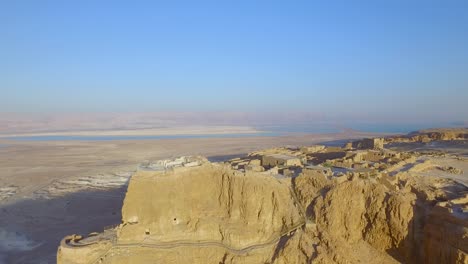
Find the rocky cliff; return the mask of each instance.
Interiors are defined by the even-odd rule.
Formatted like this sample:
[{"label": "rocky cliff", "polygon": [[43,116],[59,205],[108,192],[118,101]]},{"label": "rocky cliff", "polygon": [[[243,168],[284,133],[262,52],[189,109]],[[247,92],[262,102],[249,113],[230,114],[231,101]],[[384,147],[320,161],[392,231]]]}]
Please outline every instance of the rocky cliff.
[{"label": "rocky cliff", "polygon": [[308,263],[467,263],[468,241],[468,187],[451,180],[417,176],[405,171],[392,176],[382,174],[373,178],[361,178],[353,174],[333,176],[324,170],[319,170],[315,167],[304,167],[297,176],[287,177],[267,171],[262,172],[233,169],[230,163],[210,163],[204,160],[195,166],[187,166],[155,171],[139,171],[131,179],[122,210],[122,224],[101,234],[84,238],[71,236],[64,239],[58,251],[58,263],[76,264],[89,263]]}]

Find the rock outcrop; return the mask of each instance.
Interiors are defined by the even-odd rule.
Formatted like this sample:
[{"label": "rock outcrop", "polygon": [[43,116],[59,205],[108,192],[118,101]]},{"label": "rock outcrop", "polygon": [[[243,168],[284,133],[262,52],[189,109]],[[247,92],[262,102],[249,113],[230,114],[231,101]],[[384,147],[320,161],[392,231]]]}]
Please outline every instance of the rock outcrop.
[{"label": "rock outcrop", "polygon": [[467,257],[468,239],[468,220],[466,206],[468,203],[468,196],[446,202],[440,202],[435,206],[431,210],[424,228],[424,257],[425,263],[465,263],[468,261]]},{"label": "rock outcrop", "polygon": [[[212,163],[200,158],[196,162],[185,159],[176,166],[165,166],[176,162],[162,162],[139,171],[131,178],[122,210],[122,224],[103,233],[87,237],[69,236],[62,241],[58,251],[58,263],[76,264],[93,263],[260,263],[468,263],[468,187],[452,180],[412,174],[410,170],[393,170],[392,176],[388,174],[389,167],[381,168],[383,163],[396,164],[402,159],[413,168],[423,166],[408,154],[384,151],[350,152],[330,160],[321,157],[338,151],[321,148],[313,151],[287,150],[275,149],[274,153],[298,156],[301,161],[318,160],[332,164],[347,164],[347,160],[366,161],[374,165],[373,174],[365,177],[357,172],[333,174],[330,168],[319,165],[307,166],[290,165],[298,170],[296,175],[288,177],[277,168],[263,167],[262,152],[252,154],[243,159],[234,159],[226,163]],[[261,169],[249,169],[252,165]]]},{"label": "rock outcrop", "polygon": [[[231,263],[235,262],[264,263],[278,257],[275,253],[279,243],[305,225],[305,216],[290,187],[289,179],[278,179],[270,176],[252,172],[240,173],[223,164],[213,164],[206,162],[199,166],[178,168],[162,171],[141,171],[132,176],[122,210],[122,224],[115,229],[115,235],[110,239],[94,239],[93,243],[84,240],[66,238],[59,250],[58,263],[95,263],[70,253],[70,248],[76,247],[80,252],[85,248],[103,249],[100,256],[95,261],[103,263],[148,263],[155,259],[161,259],[165,263],[207,263],[208,259],[214,263]],[[111,248],[97,245],[113,243]],[[87,250],[93,253],[97,250]]]},{"label": "rock outcrop", "polygon": [[299,226],[304,222],[297,205],[291,195],[288,183],[268,176],[248,173],[242,174],[218,164],[206,163],[200,166],[192,168],[182,168],[172,171],[156,173],[152,172],[142,172],[134,176],[129,186],[122,211],[123,223],[119,231],[118,241],[124,243],[132,243],[138,241],[155,241],[159,243],[170,243],[174,241],[217,241],[230,248],[244,248],[252,245],[266,243],[275,239],[285,232]]},{"label": "rock outcrop", "polygon": [[386,142],[424,142],[437,141],[460,140],[464,140],[468,139],[468,128],[455,128],[451,129],[431,129],[418,131],[410,133],[407,135],[390,137],[386,138]]}]

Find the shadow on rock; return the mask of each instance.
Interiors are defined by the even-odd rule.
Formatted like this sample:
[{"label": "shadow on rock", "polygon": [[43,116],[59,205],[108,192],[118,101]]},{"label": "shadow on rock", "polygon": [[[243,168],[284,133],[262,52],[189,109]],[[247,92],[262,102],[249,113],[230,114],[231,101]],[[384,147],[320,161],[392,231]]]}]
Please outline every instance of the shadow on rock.
[{"label": "shadow on rock", "polygon": [[48,199],[44,198],[24,200],[0,206],[0,227],[0,260],[10,264],[41,264],[56,263],[56,252],[62,237],[75,233],[86,235],[92,232],[102,232],[105,226],[121,223],[121,210],[127,186],[115,189],[105,190],[82,191]]}]

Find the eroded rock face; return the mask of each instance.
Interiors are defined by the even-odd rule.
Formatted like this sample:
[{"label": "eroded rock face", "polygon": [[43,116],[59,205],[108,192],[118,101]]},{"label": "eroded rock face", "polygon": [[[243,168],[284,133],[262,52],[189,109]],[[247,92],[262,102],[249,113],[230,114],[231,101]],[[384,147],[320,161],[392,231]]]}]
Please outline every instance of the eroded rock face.
[{"label": "eroded rock face", "polygon": [[120,228],[118,242],[127,243],[138,241],[154,241],[158,242],[185,241],[218,241],[231,248],[243,248],[252,245],[266,243],[286,232],[302,224],[304,219],[298,206],[292,198],[288,182],[279,180],[265,175],[253,174],[240,174],[221,165],[207,163],[195,168],[185,168],[169,172],[157,173],[142,173],[135,175],[129,186],[122,211],[124,225]]},{"label": "eroded rock face", "polygon": [[378,251],[392,253],[393,257],[402,256],[405,260],[406,249],[411,247],[406,240],[411,234],[411,221],[413,218],[413,208],[416,197],[411,193],[394,193],[388,190],[385,186],[364,181],[350,181],[338,185],[330,190],[325,196],[319,198],[314,207],[315,216],[317,220],[318,229],[323,231],[323,235],[328,237],[329,240],[337,246],[345,244],[352,245],[364,241]]},{"label": "eroded rock face", "polygon": [[[271,172],[241,171],[233,169],[231,165],[204,161],[198,166],[182,167],[159,171],[140,171],[131,178],[122,212],[122,224],[106,233],[86,239],[70,239],[62,241],[58,255],[58,263],[172,263],[382,263],[466,263],[468,250],[467,187],[447,179],[415,176],[408,173],[399,173],[393,176],[384,175],[374,178],[349,177],[345,175],[336,177],[315,168],[304,168],[297,177],[291,178],[276,176]],[[80,259],[80,252],[93,252]]]},{"label": "eroded rock face", "polygon": [[[141,171],[134,175],[130,182],[122,210],[122,224],[117,228],[112,247],[108,252],[104,251],[98,261],[105,263],[148,263],[155,259],[160,259],[165,263],[265,263],[273,260],[278,262],[281,257],[278,247],[282,250],[291,246],[285,244],[285,239],[291,237],[305,225],[305,218],[299,203],[293,195],[289,179],[278,179],[269,175],[252,172],[240,173],[223,164],[213,164],[206,162],[197,167],[184,167],[163,171]],[[82,244],[78,243],[62,243],[58,259],[58,263],[70,263],[63,260],[70,261],[70,248]],[[77,263],[89,263],[73,256]],[[295,236],[296,246],[299,240]]]},{"label": "eroded rock face", "polygon": [[425,263],[466,263],[467,261],[468,234],[467,230],[468,226],[468,219],[465,215],[461,214],[462,210],[460,205],[466,205],[468,201],[468,197],[456,200],[453,200],[451,206],[446,202],[438,203],[431,211],[424,229],[425,240],[424,241],[424,255]]}]

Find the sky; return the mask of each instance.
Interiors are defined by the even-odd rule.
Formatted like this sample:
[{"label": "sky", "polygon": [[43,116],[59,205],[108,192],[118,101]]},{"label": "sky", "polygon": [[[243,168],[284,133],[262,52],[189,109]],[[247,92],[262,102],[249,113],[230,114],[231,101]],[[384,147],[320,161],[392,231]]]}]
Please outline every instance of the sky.
[{"label": "sky", "polygon": [[364,120],[467,121],[468,115],[468,1],[215,1],[19,1],[0,1],[0,112],[46,113],[89,112],[156,112],[160,111],[231,112],[293,112],[310,113],[332,119]]}]

